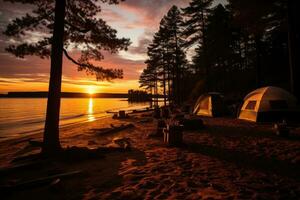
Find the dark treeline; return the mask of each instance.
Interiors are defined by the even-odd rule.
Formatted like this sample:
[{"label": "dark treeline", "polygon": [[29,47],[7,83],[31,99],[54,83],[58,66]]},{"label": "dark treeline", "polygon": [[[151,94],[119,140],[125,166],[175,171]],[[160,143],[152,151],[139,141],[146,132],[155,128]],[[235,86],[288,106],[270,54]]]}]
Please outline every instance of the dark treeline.
[{"label": "dark treeline", "polygon": [[[296,30],[296,8],[295,1],[285,0],[247,1],[229,0],[227,5],[213,5],[213,0],[192,0],[186,8],[178,8],[174,5],[163,18],[160,23],[159,29],[155,34],[152,42],[148,48],[148,54],[147,67],[140,76],[140,86],[154,93],[161,91],[170,99],[165,98],[165,102],[169,101],[180,105],[183,101],[194,99],[203,92],[216,91],[221,92],[232,98],[240,98],[250,91],[256,88],[269,85],[278,86],[291,91],[299,98],[299,91],[296,77],[300,70],[295,67],[297,63],[296,55],[299,47],[299,34]],[[192,54],[191,61],[187,61],[187,54]]]},{"label": "dark treeline", "polygon": [[128,101],[133,102],[139,102],[150,101],[152,100],[152,96],[145,91],[141,90],[129,90],[128,93]]}]

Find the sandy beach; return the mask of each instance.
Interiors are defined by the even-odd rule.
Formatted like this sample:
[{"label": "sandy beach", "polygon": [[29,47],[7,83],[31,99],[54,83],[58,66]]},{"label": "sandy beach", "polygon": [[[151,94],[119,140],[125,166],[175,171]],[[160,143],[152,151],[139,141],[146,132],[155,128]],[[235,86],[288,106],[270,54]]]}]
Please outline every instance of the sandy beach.
[{"label": "sandy beach", "polygon": [[[185,131],[183,136],[184,144],[179,147],[169,147],[164,144],[162,138],[155,138],[147,136],[156,131],[157,121],[143,114],[137,114],[123,120],[107,118],[62,129],[61,134],[61,142],[64,148],[75,146],[85,148],[93,149],[110,144],[114,137],[130,137],[131,151],[105,152],[98,156],[82,159],[80,158],[42,162],[37,165],[21,170],[1,171],[0,185],[10,185],[51,175],[57,173],[62,173],[79,170],[80,174],[56,180],[50,183],[28,188],[16,188],[10,191],[5,191],[5,187],[1,187],[2,199],[141,199],[298,199],[300,195],[300,129],[293,129],[290,136],[286,138],[276,136],[271,124],[257,124],[240,120],[227,118],[203,118],[205,128],[198,131]],[[22,160],[12,162],[15,158],[40,152],[40,148],[28,144],[29,137],[15,140],[0,142],[0,161],[1,169],[22,164]],[[103,135],[99,133],[104,128],[133,122],[134,127],[116,133]],[[35,140],[41,140],[41,135],[29,136]]]}]

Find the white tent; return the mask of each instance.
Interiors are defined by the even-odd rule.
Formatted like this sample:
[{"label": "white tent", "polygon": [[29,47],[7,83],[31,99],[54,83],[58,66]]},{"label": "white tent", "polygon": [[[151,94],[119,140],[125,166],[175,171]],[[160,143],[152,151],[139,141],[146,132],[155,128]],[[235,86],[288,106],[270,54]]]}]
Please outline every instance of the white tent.
[{"label": "white tent", "polygon": [[225,114],[227,109],[223,100],[223,96],[219,93],[208,93],[200,96],[196,102],[195,106],[194,107],[193,113],[197,115],[214,117],[221,116]]},{"label": "white tent", "polygon": [[264,121],[281,121],[279,120],[294,118],[296,114],[299,110],[297,104],[297,99],[291,94],[285,90],[277,87],[263,87],[251,92],[244,98],[244,102],[241,108],[238,119],[242,119],[255,122]]}]

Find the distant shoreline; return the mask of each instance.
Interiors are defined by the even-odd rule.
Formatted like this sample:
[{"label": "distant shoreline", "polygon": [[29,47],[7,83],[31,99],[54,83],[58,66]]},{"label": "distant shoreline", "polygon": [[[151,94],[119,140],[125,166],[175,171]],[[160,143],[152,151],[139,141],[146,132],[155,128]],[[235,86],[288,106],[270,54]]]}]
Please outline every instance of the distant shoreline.
[{"label": "distant shoreline", "polygon": [[[128,98],[128,94],[124,93],[96,93],[94,94],[80,93],[66,92],[62,92],[61,94],[61,98]],[[0,94],[0,98],[47,98],[48,96],[48,92],[9,92],[6,94]]]},{"label": "distant shoreline", "polygon": [[[92,94],[84,93],[64,92],[61,93],[61,98],[127,98],[127,100],[129,96],[128,93],[98,93]],[[9,92],[6,94],[0,94],[0,98],[48,98],[48,92]],[[159,98],[163,98],[163,95],[152,95],[152,98],[158,97]]]}]

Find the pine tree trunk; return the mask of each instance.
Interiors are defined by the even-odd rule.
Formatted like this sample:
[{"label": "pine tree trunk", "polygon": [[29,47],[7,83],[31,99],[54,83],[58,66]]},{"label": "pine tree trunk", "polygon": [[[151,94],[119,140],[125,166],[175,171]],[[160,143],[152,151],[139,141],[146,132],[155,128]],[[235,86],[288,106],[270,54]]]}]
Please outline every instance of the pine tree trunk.
[{"label": "pine tree trunk", "polygon": [[171,86],[170,73],[169,66],[168,69],[167,75],[168,77],[167,76],[168,86],[168,103],[170,106],[171,102]]},{"label": "pine tree trunk", "polygon": [[[171,88],[170,81],[171,83],[170,76],[170,62],[168,58],[167,63],[167,79],[168,85],[167,83],[168,87],[168,105],[172,104],[170,103],[171,101]],[[168,53],[168,48],[166,51],[167,55]]]},{"label": "pine tree trunk", "polygon": [[255,40],[256,54],[256,86],[257,88],[261,87],[261,73],[262,69],[261,64],[261,37],[259,36],[255,36]]},{"label": "pine tree trunk", "polygon": [[63,48],[64,26],[66,0],[56,0],[55,9],[55,18],[53,36],[51,54],[51,66],[49,88],[48,93],[48,97],[46,119],[44,133],[43,147],[42,152],[46,154],[54,154],[58,152],[61,148],[59,138],[59,126],[60,104],[61,89],[62,73],[62,64]]},{"label": "pine tree trunk", "polygon": [[296,20],[298,16],[296,16],[299,9],[299,2],[298,2],[294,0],[288,0],[288,44],[289,56],[290,76],[290,88],[291,92],[298,98],[299,101],[300,96],[299,77],[300,72],[298,64],[299,64],[299,58],[295,55],[298,55],[300,46],[299,41],[299,30],[298,33],[296,27],[300,25],[298,21],[298,25]]},{"label": "pine tree trunk", "polygon": [[210,70],[208,65],[206,61],[206,40],[205,35],[206,37],[205,28],[206,24],[205,23],[205,19],[204,14],[205,10],[203,9],[201,13],[201,25],[202,33],[201,31],[202,36],[201,41],[202,39],[202,56],[203,54],[202,62],[203,66],[205,69],[206,88],[207,92],[210,92],[211,90]]},{"label": "pine tree trunk", "polygon": [[154,107],[153,106],[153,88],[151,85],[150,90],[151,99],[150,104],[150,108]]},{"label": "pine tree trunk", "polygon": [[163,87],[164,101],[164,106],[166,106],[166,80],[165,69],[164,67],[163,74]]},{"label": "pine tree trunk", "polygon": [[175,63],[173,59],[172,61],[172,69],[171,73],[172,73],[171,89],[172,103],[175,104],[176,104],[176,92],[175,88],[176,88],[175,71]]},{"label": "pine tree trunk", "polygon": [[163,87],[164,101],[164,106],[166,106],[166,69],[165,64],[164,53],[162,59],[163,57]]},{"label": "pine tree trunk", "polygon": [[179,105],[181,104],[180,99],[180,79],[179,75],[180,77],[179,60],[179,52],[178,39],[177,32],[175,29],[175,40],[176,44],[175,49],[176,53],[175,57],[176,55],[176,65],[175,63],[176,68],[175,71],[176,69],[175,75],[176,73],[176,104]]}]

